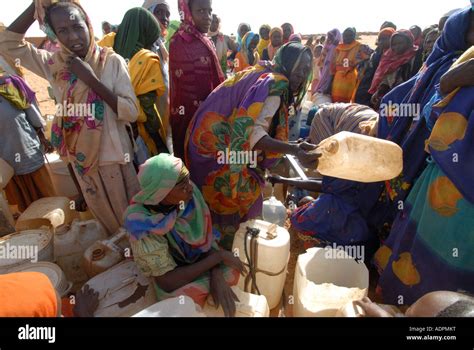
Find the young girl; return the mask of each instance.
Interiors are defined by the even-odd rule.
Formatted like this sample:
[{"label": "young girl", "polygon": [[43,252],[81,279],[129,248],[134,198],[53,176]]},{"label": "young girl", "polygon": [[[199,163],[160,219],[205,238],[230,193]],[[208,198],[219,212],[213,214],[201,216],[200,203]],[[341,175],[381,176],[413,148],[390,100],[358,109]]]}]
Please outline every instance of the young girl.
[{"label": "young girl", "polygon": [[170,79],[171,83],[170,102],[171,109],[170,120],[172,131],[174,154],[184,160],[184,146],[186,131],[191,120],[199,106],[217,86],[224,82],[224,76],[213,44],[206,35],[209,31],[212,19],[212,0],[179,0],[179,10],[182,17],[182,23],[180,28],[170,41]]},{"label": "young girl", "polygon": [[[48,80],[53,88],[54,95],[59,106],[53,126],[52,141],[62,157],[66,158],[72,166],[88,207],[97,219],[111,235],[121,227],[123,214],[131,198],[139,189],[135,171],[132,164],[133,152],[125,126],[136,120],[138,112],[135,96],[125,61],[110,49],[98,47],[95,42],[91,23],[81,6],[75,3],[59,3],[49,6],[49,2],[37,0],[0,35],[0,49],[3,54],[14,59],[20,59],[22,65],[34,73]],[[35,9],[39,19],[57,37],[62,50],[54,54],[43,50],[39,50],[24,40],[25,33],[35,20]]]},{"label": "young girl", "polygon": [[140,136],[146,145],[145,157],[137,157],[136,162],[140,165],[149,158],[158,154],[170,152],[166,144],[168,137],[167,130],[168,120],[158,112],[159,99],[166,93],[166,86],[164,76],[162,72],[162,64],[160,56],[152,51],[152,47],[161,35],[160,26],[153,14],[143,8],[135,7],[126,12],[116,34],[114,32],[108,42],[97,43],[101,46],[113,47],[114,51],[125,59],[129,61],[129,68],[132,84],[140,106],[136,126],[139,131],[133,135],[136,137]]}]

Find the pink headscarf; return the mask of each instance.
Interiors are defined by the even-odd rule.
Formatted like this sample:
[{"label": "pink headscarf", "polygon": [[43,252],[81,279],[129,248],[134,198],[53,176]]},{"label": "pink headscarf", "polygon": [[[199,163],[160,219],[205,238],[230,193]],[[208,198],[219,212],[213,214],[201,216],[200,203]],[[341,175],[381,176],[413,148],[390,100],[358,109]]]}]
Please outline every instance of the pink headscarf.
[{"label": "pink headscarf", "polygon": [[214,62],[214,66],[220,68],[216,71],[221,81],[225,80],[224,75],[220,67],[220,63],[215,50],[213,44],[209,38],[198,30],[195,24],[189,4],[189,0],[178,0],[178,8],[181,20],[181,25],[177,32],[184,37],[192,36],[201,41],[208,49]]},{"label": "pink headscarf", "polygon": [[394,72],[400,67],[410,61],[417,53],[419,47],[414,44],[415,40],[413,34],[408,30],[403,30],[403,29],[396,32],[392,35],[391,40],[396,36],[401,36],[406,37],[408,41],[410,46],[408,50],[401,55],[395,53],[391,48],[386,51],[383,55],[380,62],[373,79],[371,87],[369,91],[370,95],[376,93],[379,87],[385,76]]}]

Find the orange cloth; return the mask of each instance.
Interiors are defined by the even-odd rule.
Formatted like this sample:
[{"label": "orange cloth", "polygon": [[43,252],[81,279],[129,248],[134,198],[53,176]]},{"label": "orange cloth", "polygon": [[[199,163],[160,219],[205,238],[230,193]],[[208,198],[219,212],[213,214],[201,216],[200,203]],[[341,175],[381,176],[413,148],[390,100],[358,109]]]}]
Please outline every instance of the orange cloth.
[{"label": "orange cloth", "polygon": [[25,272],[21,273],[16,273],[0,275],[0,317],[58,317],[58,301],[56,292],[51,282],[47,276],[43,274],[35,272]]}]

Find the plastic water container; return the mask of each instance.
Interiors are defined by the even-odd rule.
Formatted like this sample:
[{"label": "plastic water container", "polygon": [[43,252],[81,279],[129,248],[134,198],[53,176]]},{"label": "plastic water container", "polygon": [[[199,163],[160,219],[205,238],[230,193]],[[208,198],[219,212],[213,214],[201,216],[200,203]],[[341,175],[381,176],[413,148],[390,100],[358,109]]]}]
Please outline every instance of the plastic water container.
[{"label": "plastic water container", "polygon": [[285,226],[286,221],[288,216],[287,214],[287,210],[283,203],[278,200],[273,196],[271,198],[263,202],[263,209],[262,214],[265,221],[276,224],[280,226]]},{"label": "plastic water container", "polygon": [[134,261],[128,260],[117,265],[105,272],[96,276],[87,282],[88,286],[99,293],[99,304],[97,309],[94,314],[94,317],[131,317],[157,303],[156,293],[151,279],[147,278],[141,274]]},{"label": "plastic water container", "polygon": [[46,197],[32,203],[22,214],[17,221],[16,226],[16,230],[19,231],[31,229],[36,229],[45,226],[50,227],[54,229],[62,225],[69,224],[79,216],[76,211],[71,209],[71,200],[65,197]]},{"label": "plastic water container", "polygon": [[81,222],[76,220],[70,225],[62,225],[56,229],[54,239],[54,253],[56,263],[61,267],[65,274],[67,279],[75,284],[74,290],[82,283],[87,281],[88,277],[83,267],[82,261],[84,253],[90,246],[99,240],[107,239],[107,234],[96,220]]},{"label": "plastic water container", "polygon": [[403,150],[395,143],[368,136],[347,132],[341,132],[321,142],[316,151],[322,153],[317,170],[323,175],[349,180],[368,183],[390,180],[400,175],[403,169]]},{"label": "plastic water container", "polygon": [[296,268],[293,293],[295,298],[295,303],[293,309],[293,313],[295,317],[335,317],[339,309],[352,301],[360,300],[367,296],[369,285],[369,273],[367,267],[362,263],[358,263],[350,256],[342,250],[335,250],[331,248],[311,248],[306,253],[299,256]]},{"label": "plastic water container", "polygon": [[49,262],[39,262],[37,263],[29,263],[10,269],[7,273],[30,272],[37,272],[45,274],[50,280],[52,284],[60,296],[63,297],[67,295],[71,289],[72,283],[67,281],[64,273],[61,268],[57,265]]},{"label": "plastic water container", "polygon": [[52,262],[54,258],[53,247],[53,234],[48,230],[29,230],[5,236],[0,239],[0,249],[4,254],[9,253],[8,256],[5,256],[0,259],[0,274],[8,273],[10,269],[26,264],[39,261]]},{"label": "plastic water container", "polygon": [[[244,292],[240,288],[236,287],[232,287],[233,292],[235,293],[239,300],[239,302],[236,302],[236,312],[235,317],[244,317],[248,318],[269,317],[270,313],[269,306],[266,299],[263,295],[260,296]],[[216,308],[213,298],[209,296],[203,309],[204,313],[209,317],[225,317],[224,311],[222,307]]]},{"label": "plastic water container", "polygon": [[51,178],[56,196],[62,196],[72,198],[79,194],[77,189],[71,176],[66,162],[63,161],[57,153],[52,153],[46,155],[47,160],[46,165]]},{"label": "plastic water container", "polygon": [[165,300],[155,304],[131,317],[148,318],[173,317],[195,318],[206,317],[206,316],[202,311],[199,305],[195,304],[191,298],[187,296],[182,296],[174,298]]},{"label": "plastic water container", "polygon": [[110,239],[96,242],[85,251],[83,258],[83,267],[88,277],[91,278],[103,272],[116,265],[124,259],[124,250],[116,244],[125,239],[128,241],[128,236],[126,230],[120,230],[119,233]]},{"label": "plastic water container", "polygon": [[[255,281],[260,293],[253,287],[251,276],[246,278],[241,276],[238,285],[240,289],[248,293],[265,295],[270,309],[277,307],[281,299],[286,278],[287,273],[287,269],[290,253],[290,235],[286,229],[271,223],[259,220],[252,220],[241,224],[234,238],[233,248],[233,252],[238,255],[241,261],[248,266],[249,262],[247,256],[250,258],[251,263],[255,268]],[[256,239],[252,240],[252,234],[255,234]]]},{"label": "plastic water container", "polygon": [[6,161],[1,158],[0,159],[0,190],[3,190],[7,185],[11,179],[14,175],[14,170]]}]

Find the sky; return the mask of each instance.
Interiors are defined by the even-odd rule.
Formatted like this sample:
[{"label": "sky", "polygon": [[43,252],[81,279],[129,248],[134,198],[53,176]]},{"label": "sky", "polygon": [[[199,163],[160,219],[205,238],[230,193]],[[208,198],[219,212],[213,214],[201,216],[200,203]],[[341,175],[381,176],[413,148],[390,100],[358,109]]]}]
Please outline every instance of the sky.
[{"label": "sky", "polygon": [[[246,22],[252,25],[252,30],[257,32],[261,24],[268,24],[272,26],[279,26],[285,22],[293,23],[296,32],[307,34],[325,33],[335,27],[342,30],[348,27],[355,27],[359,31],[377,31],[382,23],[387,20],[391,21],[397,24],[399,28],[408,28],[415,24],[423,28],[438,22],[439,18],[451,9],[464,7],[470,5],[470,0],[451,0],[447,1],[433,0],[328,0],[324,1],[318,0],[269,0],[265,1],[251,0],[213,0],[214,13],[218,14],[222,20],[222,31],[227,34],[236,33],[239,22]],[[143,0],[80,0],[93,23],[96,36],[101,37],[101,21],[107,21],[113,24],[119,24],[127,10],[143,4]],[[31,0],[0,0],[3,4],[8,2],[8,6],[2,6],[0,13],[0,21],[8,26],[31,2]],[[171,19],[179,19],[177,8],[177,0],[169,0],[171,7]],[[28,31],[27,36],[43,36],[36,22]]]}]

